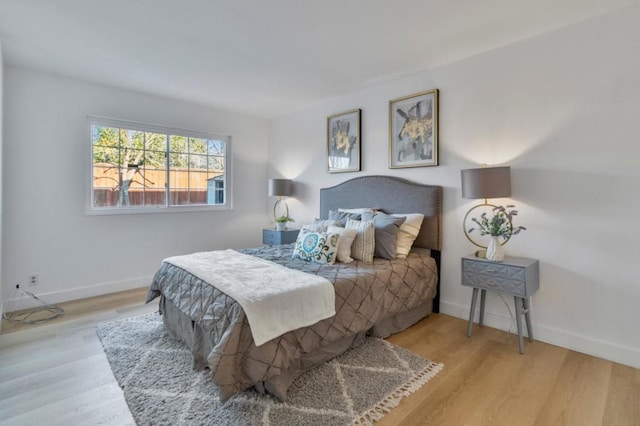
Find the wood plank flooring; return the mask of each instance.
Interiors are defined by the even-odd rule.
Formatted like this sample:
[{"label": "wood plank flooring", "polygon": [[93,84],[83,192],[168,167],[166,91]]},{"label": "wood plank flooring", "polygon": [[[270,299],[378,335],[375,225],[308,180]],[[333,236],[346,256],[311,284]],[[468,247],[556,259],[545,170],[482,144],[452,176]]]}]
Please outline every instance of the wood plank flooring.
[{"label": "wood plank flooring", "polygon": [[95,325],[100,322],[139,315],[157,310],[157,304],[143,305],[146,289],[139,289],[110,295],[60,304],[65,310],[65,315],[48,323],[36,325],[12,324],[4,320],[0,340],[0,425],[109,425],[118,426],[135,425],[120,389],[115,380],[95,332]]},{"label": "wood plank flooring", "polygon": [[[525,355],[518,354],[517,337],[488,327],[475,327],[472,337],[466,338],[466,321],[437,313],[388,340],[444,365],[444,369],[420,390],[405,399],[377,424],[385,425],[575,425],[640,426],[640,370],[539,342],[525,342]],[[0,337],[0,425],[134,425],[121,392],[115,381],[94,330],[98,322],[147,313],[157,309],[157,304],[143,305],[146,288],[64,304],[65,316],[47,324],[35,326],[3,324],[3,333]]]}]

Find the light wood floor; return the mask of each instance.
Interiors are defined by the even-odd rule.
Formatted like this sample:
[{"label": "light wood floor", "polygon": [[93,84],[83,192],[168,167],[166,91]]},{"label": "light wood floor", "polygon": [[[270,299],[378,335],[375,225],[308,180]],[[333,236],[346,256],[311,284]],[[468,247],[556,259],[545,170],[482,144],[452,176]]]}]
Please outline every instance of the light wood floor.
[{"label": "light wood floor", "polygon": [[[406,398],[378,424],[388,425],[640,425],[640,370],[539,342],[526,343],[524,356],[518,353],[516,338],[496,329],[475,327],[472,338],[466,338],[466,321],[444,315],[435,314],[388,340],[435,361],[445,363],[444,369],[416,393]],[[155,311],[157,304],[143,305],[145,288],[66,304],[67,315],[49,324],[37,326],[7,326],[0,337],[0,425],[54,424],[59,425],[134,425],[120,390],[114,379],[94,330],[95,323]]]},{"label": "light wood floor", "polygon": [[89,299],[61,304],[66,312],[64,316],[45,324],[37,325],[11,324],[4,320],[0,340],[0,425],[109,425],[118,426],[135,425],[120,389],[115,380],[95,332],[95,325],[100,322],[139,315],[157,310],[157,304],[143,305],[146,289],[140,289]]}]

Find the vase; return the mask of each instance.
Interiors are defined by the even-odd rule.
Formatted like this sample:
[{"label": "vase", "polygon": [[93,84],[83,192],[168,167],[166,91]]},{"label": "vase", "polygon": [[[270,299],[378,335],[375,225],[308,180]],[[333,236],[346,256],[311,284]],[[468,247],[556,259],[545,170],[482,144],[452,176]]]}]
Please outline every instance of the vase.
[{"label": "vase", "polygon": [[491,261],[495,261],[498,262],[504,260],[504,252],[503,247],[500,242],[498,236],[491,236],[486,252],[486,258]]},{"label": "vase", "polygon": [[276,230],[281,231],[287,230],[286,229],[286,222],[276,222]]}]

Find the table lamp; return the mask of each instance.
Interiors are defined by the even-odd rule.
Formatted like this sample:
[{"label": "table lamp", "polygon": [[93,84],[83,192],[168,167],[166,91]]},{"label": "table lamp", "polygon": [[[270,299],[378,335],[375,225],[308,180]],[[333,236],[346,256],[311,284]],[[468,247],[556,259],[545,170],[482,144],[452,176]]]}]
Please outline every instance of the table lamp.
[{"label": "table lamp", "polygon": [[[462,193],[462,197],[468,199],[484,199],[484,203],[476,205],[469,210],[465,216],[463,223],[463,231],[468,240],[478,247],[484,248],[488,247],[480,242],[475,240],[470,236],[468,231],[469,227],[467,221],[473,211],[480,208],[494,208],[498,206],[488,203],[487,199],[496,198],[505,198],[511,196],[510,167],[505,166],[503,167],[486,167],[461,170]],[[504,246],[508,239],[502,243]]]},{"label": "table lamp", "polygon": [[285,214],[288,218],[289,212],[288,206],[284,198],[292,195],[293,184],[292,180],[286,179],[269,179],[268,184],[268,195],[278,197],[278,199],[274,205],[273,212],[275,221],[278,218],[277,211],[279,205],[283,203],[285,210]]}]

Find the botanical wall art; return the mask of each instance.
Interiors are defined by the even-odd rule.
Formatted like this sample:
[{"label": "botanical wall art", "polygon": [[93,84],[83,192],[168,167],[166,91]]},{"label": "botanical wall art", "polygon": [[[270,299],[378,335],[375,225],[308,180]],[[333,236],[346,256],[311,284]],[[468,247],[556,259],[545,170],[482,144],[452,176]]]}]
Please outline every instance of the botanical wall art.
[{"label": "botanical wall art", "polygon": [[397,168],[431,166],[438,166],[438,89],[420,93],[389,101],[389,168]]},{"label": "botanical wall art", "polygon": [[360,171],[360,160],[361,140],[360,135],[361,113],[360,108],[327,117],[327,171],[331,173],[338,172],[347,172]]}]

